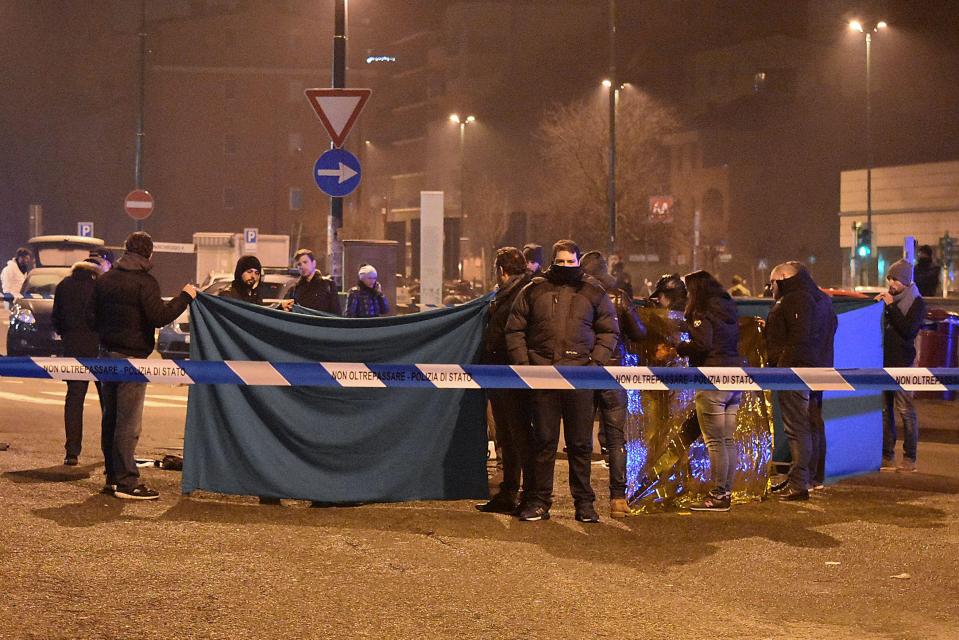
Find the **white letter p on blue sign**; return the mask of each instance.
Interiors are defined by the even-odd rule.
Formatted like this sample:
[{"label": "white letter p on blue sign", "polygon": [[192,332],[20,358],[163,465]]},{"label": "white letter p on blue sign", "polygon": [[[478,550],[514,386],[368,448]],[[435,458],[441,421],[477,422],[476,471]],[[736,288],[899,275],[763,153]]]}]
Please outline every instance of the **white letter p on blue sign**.
[{"label": "white letter p on blue sign", "polygon": [[244,231],[245,244],[257,244],[258,228],[246,228]]},{"label": "white letter p on blue sign", "polygon": [[91,222],[78,222],[77,230],[77,235],[83,237],[94,237],[94,224]]}]

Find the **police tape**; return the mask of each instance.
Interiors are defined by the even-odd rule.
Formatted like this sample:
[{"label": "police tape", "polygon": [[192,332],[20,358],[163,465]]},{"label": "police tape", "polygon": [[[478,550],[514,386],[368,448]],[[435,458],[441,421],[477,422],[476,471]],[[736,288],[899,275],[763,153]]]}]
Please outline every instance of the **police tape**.
[{"label": "police tape", "polygon": [[681,389],[759,391],[871,391],[880,390],[935,391],[959,390],[959,368],[875,368],[871,369],[702,367],[698,368],[648,367],[534,366],[431,364],[382,364],[376,363],[229,361],[28,357],[0,357],[0,377],[111,382],[147,382],[173,384],[218,384],[256,386],[303,386],[345,388],[407,388],[572,390],[576,389],[671,390]]},{"label": "police tape", "polygon": [[15,296],[8,292],[3,292],[0,296],[4,302],[12,303],[19,299],[53,299],[53,295],[51,294],[27,293],[20,296]]}]

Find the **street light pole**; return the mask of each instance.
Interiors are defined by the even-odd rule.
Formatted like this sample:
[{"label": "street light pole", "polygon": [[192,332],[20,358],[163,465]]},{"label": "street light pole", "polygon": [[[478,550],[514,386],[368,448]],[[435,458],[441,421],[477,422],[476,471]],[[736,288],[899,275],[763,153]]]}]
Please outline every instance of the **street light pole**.
[{"label": "street light pole", "polygon": [[[459,133],[459,153],[460,157],[459,178],[459,199],[460,221],[460,234],[461,240],[465,225],[466,214],[465,205],[465,133],[466,125],[474,123],[476,119],[472,114],[462,119],[458,114],[454,113],[449,116],[449,120],[458,125]],[[459,271],[459,277],[462,281],[462,263],[463,255],[458,262],[460,266]],[[463,254],[463,248],[461,245],[458,250]]]},{"label": "street light pole", "polygon": [[616,218],[617,212],[616,199],[616,102],[619,84],[616,73],[616,59],[615,36],[616,26],[615,13],[615,0],[609,0],[609,94],[608,98],[609,124],[609,143],[608,200],[609,227],[608,256],[612,256],[615,250],[616,242]]},{"label": "street light pole", "polygon": [[[143,159],[145,107],[145,76],[146,54],[146,0],[141,0],[141,18],[138,32],[139,46],[139,96],[135,156],[135,186],[138,190],[143,188]],[[139,219],[136,222],[136,231],[143,231],[143,221]]]}]

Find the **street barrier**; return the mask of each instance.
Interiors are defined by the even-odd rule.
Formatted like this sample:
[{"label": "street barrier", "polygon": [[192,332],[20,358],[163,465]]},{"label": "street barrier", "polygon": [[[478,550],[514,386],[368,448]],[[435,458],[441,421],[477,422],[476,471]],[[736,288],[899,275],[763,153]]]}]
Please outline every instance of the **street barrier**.
[{"label": "street barrier", "polygon": [[0,357],[0,377],[111,382],[148,382],[172,384],[221,384],[255,386],[301,386],[359,388],[523,389],[728,390],[875,391],[880,390],[935,391],[959,390],[959,368],[873,368],[851,369],[813,368],[653,367],[533,366],[316,362],[215,361],[139,359],[99,359]]}]

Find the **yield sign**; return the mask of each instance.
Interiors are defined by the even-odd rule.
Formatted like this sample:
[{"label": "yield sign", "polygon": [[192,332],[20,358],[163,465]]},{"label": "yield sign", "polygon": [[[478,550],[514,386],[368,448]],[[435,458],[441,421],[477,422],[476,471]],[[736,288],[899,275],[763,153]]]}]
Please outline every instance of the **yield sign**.
[{"label": "yield sign", "polygon": [[342,147],[351,130],[372,92],[371,89],[306,89],[304,92],[312,107],[323,124],[331,138],[335,147]]}]

